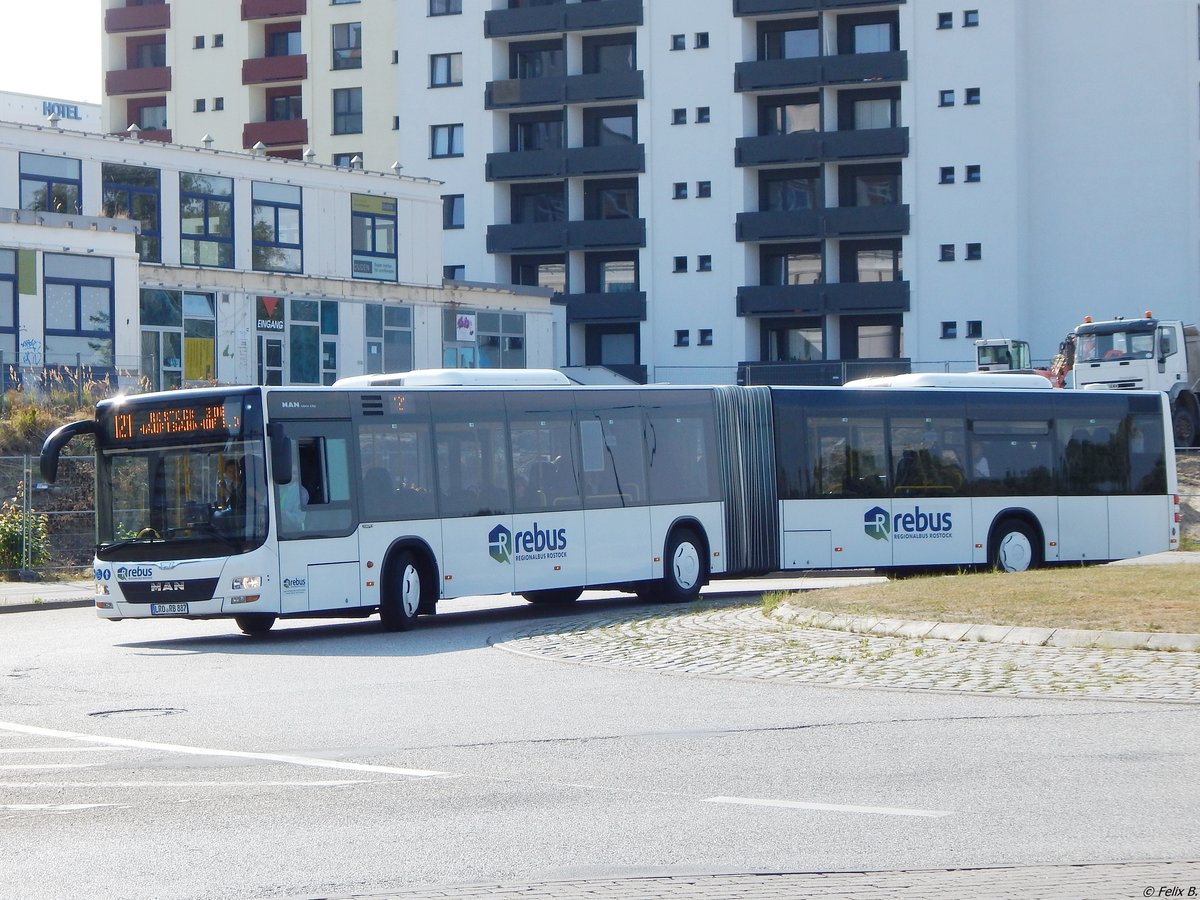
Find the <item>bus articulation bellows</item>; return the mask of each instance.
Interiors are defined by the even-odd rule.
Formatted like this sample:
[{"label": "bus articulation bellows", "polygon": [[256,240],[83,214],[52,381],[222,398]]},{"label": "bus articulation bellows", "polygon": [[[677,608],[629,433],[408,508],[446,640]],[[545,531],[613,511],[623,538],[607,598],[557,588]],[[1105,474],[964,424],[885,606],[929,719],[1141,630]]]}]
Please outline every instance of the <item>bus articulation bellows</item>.
[{"label": "bus articulation bellows", "polygon": [[46,438],[41,460],[43,477],[53,482],[61,450],[76,434],[93,433],[96,447],[96,607],[101,618],[233,618],[247,634],[265,633],[278,618],[379,615],[386,628],[405,631],[444,600],[470,595],[518,593],[533,603],[570,603],[586,588],[616,588],[672,601],[690,601],[710,579],[787,570],[989,566],[1016,571],[1044,564],[1132,557],[1176,548],[1179,532],[1169,412],[1162,394],[1034,390],[1016,381],[909,379],[909,386],[801,387],[578,386],[556,372],[440,371],[356,379],[330,387],[223,387],[118,397],[98,403],[95,418],[62,427]]}]

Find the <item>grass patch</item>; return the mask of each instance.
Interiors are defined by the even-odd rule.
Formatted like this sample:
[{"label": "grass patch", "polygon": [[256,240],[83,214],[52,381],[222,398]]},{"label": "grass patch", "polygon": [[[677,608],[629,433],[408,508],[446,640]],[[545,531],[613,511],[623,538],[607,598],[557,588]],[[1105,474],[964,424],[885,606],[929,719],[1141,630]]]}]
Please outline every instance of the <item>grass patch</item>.
[{"label": "grass patch", "polygon": [[798,593],[774,592],[763,597],[767,612],[786,601],[803,608],[843,614],[914,620],[1139,632],[1200,633],[1200,601],[1194,588],[1200,577],[1200,565],[1181,564],[1156,566],[1098,566],[1043,569],[1022,573],[967,573],[906,578],[881,584],[823,589]]}]

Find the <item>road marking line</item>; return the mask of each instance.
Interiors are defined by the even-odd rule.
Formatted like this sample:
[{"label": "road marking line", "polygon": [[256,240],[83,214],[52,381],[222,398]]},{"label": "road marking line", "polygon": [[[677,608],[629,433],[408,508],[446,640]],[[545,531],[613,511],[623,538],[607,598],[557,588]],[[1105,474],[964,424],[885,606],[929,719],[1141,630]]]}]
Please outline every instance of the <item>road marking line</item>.
[{"label": "road marking line", "polygon": [[46,748],[4,749],[0,749],[0,755],[5,754],[19,755],[24,754],[53,753],[103,752],[112,748],[100,747],[51,747]]},{"label": "road marking line", "polygon": [[55,764],[24,764],[0,765],[0,771],[29,770],[64,769],[74,769],[100,766],[100,763],[85,763],[69,764],[65,763]]},{"label": "road marking line", "polygon": [[205,781],[183,782],[135,781],[89,782],[0,782],[0,788],[12,789],[17,788],[59,789],[70,788],[141,788],[150,787],[173,788],[222,787],[331,787],[378,783],[366,780],[333,780],[329,781]]},{"label": "road marking line", "polygon": [[280,754],[198,747],[99,736],[49,729],[15,723],[0,722],[0,729],[25,734],[100,744],[107,746],[159,751],[178,754],[246,759],[308,767],[404,776],[414,778],[443,778],[458,777],[455,773],[355,763],[285,754]]},{"label": "road marking line", "polygon": [[706,798],[703,802],[735,804],[839,812],[920,817],[942,817],[953,815],[952,811],[927,810],[887,807],[862,806],[779,800],[770,800],[750,798],[722,797]]},{"label": "road marking line", "polygon": [[96,804],[64,804],[60,805],[48,804],[22,804],[0,805],[0,810],[15,811],[41,811],[62,812],[75,811],[95,808],[116,806],[118,804],[106,803],[98,803]]}]

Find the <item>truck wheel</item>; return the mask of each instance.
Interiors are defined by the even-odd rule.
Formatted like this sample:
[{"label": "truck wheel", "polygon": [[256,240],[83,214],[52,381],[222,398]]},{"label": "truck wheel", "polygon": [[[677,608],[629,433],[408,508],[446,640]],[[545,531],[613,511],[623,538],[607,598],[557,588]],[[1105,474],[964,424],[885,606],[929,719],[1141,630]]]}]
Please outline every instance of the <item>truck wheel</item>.
[{"label": "truck wheel", "polygon": [[1175,444],[1178,447],[1189,447],[1194,446],[1196,423],[1192,411],[1182,403],[1174,409],[1172,424]]},{"label": "truck wheel", "polygon": [[421,569],[415,555],[409,551],[402,551],[396,558],[390,569],[389,575],[380,604],[380,618],[384,628],[389,631],[406,631],[414,627],[422,602],[423,586]]},{"label": "truck wheel", "polygon": [[989,562],[994,570],[1006,572],[1020,572],[1035,568],[1041,564],[1039,545],[1033,531],[1026,523],[1016,519],[1008,519],[996,524],[992,536],[989,551]]}]

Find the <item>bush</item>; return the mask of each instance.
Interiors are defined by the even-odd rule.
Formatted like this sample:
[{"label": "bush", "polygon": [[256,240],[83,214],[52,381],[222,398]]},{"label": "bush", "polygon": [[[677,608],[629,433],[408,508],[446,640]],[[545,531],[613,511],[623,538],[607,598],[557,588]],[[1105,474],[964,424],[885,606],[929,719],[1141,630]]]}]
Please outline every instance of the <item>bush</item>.
[{"label": "bush", "polygon": [[46,564],[49,558],[48,529],[48,517],[43,514],[32,513],[26,515],[20,489],[17,497],[0,502],[0,570],[9,575],[18,574],[27,569],[36,569]]}]

